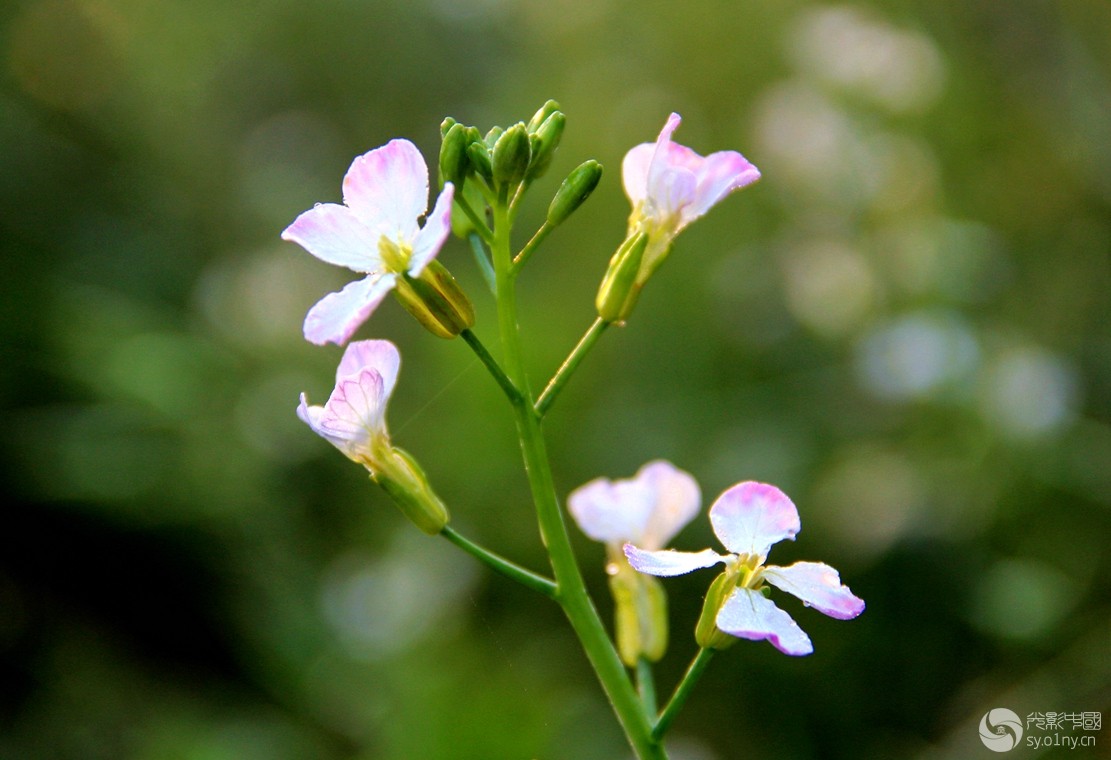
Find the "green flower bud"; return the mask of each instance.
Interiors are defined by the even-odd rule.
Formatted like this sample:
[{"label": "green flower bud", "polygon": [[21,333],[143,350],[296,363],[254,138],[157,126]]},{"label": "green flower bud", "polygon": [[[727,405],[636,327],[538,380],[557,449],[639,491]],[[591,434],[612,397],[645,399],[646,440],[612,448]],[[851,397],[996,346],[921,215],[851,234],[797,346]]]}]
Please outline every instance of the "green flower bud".
[{"label": "green flower bud", "polygon": [[656,578],[639,573],[622,561],[611,566],[619,568],[608,580],[615,605],[615,637],[622,662],[633,668],[641,657],[655,662],[662,658],[667,649],[668,637],[667,598],[662,586]]},{"label": "green flower bud", "polygon": [[489,150],[482,141],[471,141],[467,147],[466,152],[467,157],[474,170],[489,182],[493,177],[493,166]]},{"label": "green flower bud", "polygon": [[391,448],[381,470],[371,475],[371,479],[386,491],[405,515],[424,532],[431,535],[438,534],[445,526],[449,520],[448,509],[433,491],[423,470],[411,455],[398,448]]},{"label": "green flower bud", "polygon": [[566,122],[565,115],[556,110],[547,118],[535,132],[530,134],[530,143],[532,155],[527,175],[530,180],[540,177],[547,171],[560,141]]},{"label": "green flower bud", "polygon": [[550,115],[559,110],[559,104],[554,100],[549,99],[531,118],[527,125],[527,130],[531,133],[535,133]]},{"label": "green flower bud", "polygon": [[494,179],[496,183],[506,186],[512,186],[518,184],[524,177],[529,167],[531,155],[531,150],[528,132],[523,124],[519,123],[506,130],[497,140],[492,151],[492,158]]},{"label": "green flower bud", "polygon": [[600,317],[607,322],[623,322],[632,311],[640,292],[636,279],[644,252],[648,244],[648,234],[639,232],[625,240],[611,259],[609,267],[604,276],[596,298],[596,306]]},{"label": "green flower bud", "polygon": [[414,278],[407,274],[399,274],[394,292],[401,305],[428,330],[439,337],[450,338],[457,336],[462,330],[470,328],[474,323],[474,309],[469,299],[447,269],[434,259],[424,269],[418,277]]},{"label": "green flower bud", "polygon": [[447,182],[452,182],[456,187],[456,193],[464,183],[467,172],[470,167],[467,154],[467,130],[463,125],[455,123],[451,126],[443,136],[439,159],[439,168],[440,188]]},{"label": "green flower bud", "polygon": [[695,634],[696,641],[700,647],[718,650],[724,649],[735,643],[738,639],[721,631],[716,624],[717,615],[731,592],[736,588],[737,578],[735,574],[727,571],[719,575],[712,583],[707,592],[701,614],[696,625]]},{"label": "green flower bud", "polygon": [[498,140],[505,131],[501,126],[494,126],[486,134],[483,141],[487,148],[492,151]]},{"label": "green flower bud", "polygon": [[561,223],[585,201],[596,187],[600,180],[602,173],[602,165],[592,159],[585,162],[571,172],[564,181],[553,198],[547,213],[547,220],[553,226]]},{"label": "green flower bud", "polygon": [[457,123],[455,119],[451,117],[446,117],[441,123],[440,128],[441,138],[445,137],[450,128]]}]

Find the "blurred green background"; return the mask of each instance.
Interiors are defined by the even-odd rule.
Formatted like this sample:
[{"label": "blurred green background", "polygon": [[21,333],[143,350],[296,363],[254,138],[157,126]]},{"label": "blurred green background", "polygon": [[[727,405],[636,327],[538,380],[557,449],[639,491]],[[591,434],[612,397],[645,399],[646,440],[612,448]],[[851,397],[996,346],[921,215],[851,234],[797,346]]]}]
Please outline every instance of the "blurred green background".
[{"label": "blurred green background", "polygon": [[[0,532],[0,758],[23,759],[293,760],[298,758],[606,760],[629,757],[619,730],[558,608],[485,571],[446,542],[419,534],[356,468],[294,417],[297,393],[326,399],[340,350],[310,346],[299,337],[305,310],[352,277],[277,237],[293,217],[316,202],[340,200],[340,180],[353,156],[403,135],[434,159],[443,116],[484,127],[526,119],[548,97],[569,116],[562,148],[521,218],[522,244],[564,173],[591,156],[608,168],[596,195],[541,248],[521,281],[533,383],[543,382],[593,319],[592,296],[629,213],[620,185],[620,159],[631,145],[653,140],[672,109],[685,117],[676,139],[701,151],[740,149],[765,175],[685,232],[626,327],[606,334],[549,416],[550,451],[563,494],[595,476],[628,477],[645,461],[663,456],[697,476],[707,501],[739,479],[774,481],[799,504],[804,531],[770,560],[827,560],[869,605],[859,620],[839,622],[784,601],[817,648],[801,660],[746,641],[717,657],[672,731],[674,759],[992,757],[976,738],[984,712],[1109,711],[1111,698],[1111,5],[1094,2],[884,2],[548,0],[256,0],[14,0],[0,8],[0,331],[6,521]],[[395,340],[405,359],[389,417],[395,441],[422,460],[462,532],[533,568],[544,563],[507,407],[464,343],[431,338],[390,299],[359,334]],[[692,628],[710,573],[670,580],[674,645],[657,674],[668,692],[693,654]],[[493,308],[463,244],[453,240],[441,255],[477,301],[479,335],[496,347]],[[574,533],[603,616],[610,618],[601,547]],[[707,521],[697,520],[675,542],[692,551],[713,544]],[[1052,750],[1040,756],[1110,757],[1104,731],[1094,749]]]}]

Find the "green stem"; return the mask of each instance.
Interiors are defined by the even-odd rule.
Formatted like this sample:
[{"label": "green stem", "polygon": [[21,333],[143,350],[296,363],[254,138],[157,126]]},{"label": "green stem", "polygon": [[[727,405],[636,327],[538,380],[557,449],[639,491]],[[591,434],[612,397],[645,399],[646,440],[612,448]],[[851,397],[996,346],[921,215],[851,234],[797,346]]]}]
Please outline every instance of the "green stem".
[{"label": "green stem", "polygon": [[484,248],[481,237],[476,232],[471,232],[467,236],[478,267],[491,293],[496,293],[496,285],[494,272],[492,266]]},{"label": "green stem", "polygon": [[599,679],[631,744],[640,760],[666,760],[666,751],[653,737],[650,722],[585,587],[572,547],[556,492],[539,418],[535,414],[524,363],[518,324],[515,284],[510,246],[510,226],[507,206],[503,198],[494,208],[494,240],[491,249],[497,281],[497,305],[506,372],[513,385],[522,391],[523,398],[513,400],[512,405],[529,485],[537,511],[542,540],[547,548],[557,586],[557,599],[564,611]]},{"label": "green stem", "polygon": [[588,352],[589,352],[610,323],[599,317],[593,323],[551,379],[538,399],[535,405],[536,413],[542,418],[561,390]]},{"label": "green stem", "polygon": [[532,254],[533,252],[555,227],[546,220],[533,236],[512,261],[511,274],[516,274]]},{"label": "green stem", "polygon": [[506,374],[498,363],[470,328],[464,330],[459,334],[472,349],[504,391],[509,400],[515,404],[523,400],[523,396],[520,390]]},{"label": "green stem", "polygon": [[640,657],[637,662],[636,669],[638,691],[647,715],[654,716],[658,708],[652,665],[646,658]]},{"label": "green stem", "polygon": [[668,703],[659,716],[652,731],[652,737],[657,740],[662,738],[681,709],[713,656],[715,650],[708,648],[701,648],[678,685]]},{"label": "green stem", "polygon": [[440,533],[448,540],[502,575],[546,596],[555,599],[557,591],[556,584],[551,580],[524,568],[504,558],[465,538],[449,526],[445,526]]}]

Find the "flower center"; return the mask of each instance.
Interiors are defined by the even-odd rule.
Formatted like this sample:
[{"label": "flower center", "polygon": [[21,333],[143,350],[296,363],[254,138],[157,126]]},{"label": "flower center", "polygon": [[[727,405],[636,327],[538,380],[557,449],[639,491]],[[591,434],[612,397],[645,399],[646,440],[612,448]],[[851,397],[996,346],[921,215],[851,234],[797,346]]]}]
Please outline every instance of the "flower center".
[{"label": "flower center", "polygon": [[412,250],[409,246],[389,239],[386,235],[382,235],[379,241],[379,254],[384,266],[387,271],[400,274],[407,271]]},{"label": "flower center", "polygon": [[761,563],[759,556],[755,555],[741,554],[729,565],[728,570],[737,587],[759,591],[763,586],[764,567]]}]

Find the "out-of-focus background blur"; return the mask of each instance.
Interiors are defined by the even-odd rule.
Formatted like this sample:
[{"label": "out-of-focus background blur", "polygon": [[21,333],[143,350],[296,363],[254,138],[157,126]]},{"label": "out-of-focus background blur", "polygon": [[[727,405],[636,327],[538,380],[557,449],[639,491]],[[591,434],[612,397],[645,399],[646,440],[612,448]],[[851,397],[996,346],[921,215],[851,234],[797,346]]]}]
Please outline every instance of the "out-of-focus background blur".
[{"label": "out-of-focus background blur", "polygon": [[[881,2],[566,0],[259,0],[15,0],[0,9],[0,381],[6,514],[0,533],[0,757],[24,760],[524,759],[610,760],[629,756],[616,723],[558,610],[410,526],[363,474],[294,417],[297,393],[324,401],[341,351],[305,344],[300,321],[317,298],[353,278],[277,236],[313,202],[340,200],[340,180],[353,156],[403,135],[434,161],[443,116],[484,127],[525,119],[552,97],[569,117],[561,150],[521,217],[522,243],[566,171],[593,156],[608,170],[590,202],[551,237],[521,279],[533,382],[543,382],[591,321],[594,289],[625,228],[620,159],[631,145],[653,140],[672,109],[685,117],[677,139],[701,152],[738,149],[765,175],[683,234],[626,328],[609,331],[554,408],[546,427],[561,492],[597,476],[628,477],[645,461],[663,456],[696,475],[706,500],[743,478],[776,482],[799,504],[804,531],[770,558],[827,560],[869,605],[859,620],[839,622],[782,600],[817,646],[811,658],[787,658],[765,643],[742,643],[717,657],[672,731],[675,759],[991,757],[976,736],[984,712],[1108,712],[1111,695],[1111,5],[1094,2]],[[420,458],[462,532],[533,568],[544,564],[507,408],[463,342],[431,338],[390,299],[358,335],[394,339],[405,357],[389,418],[395,441]],[[690,631],[711,573],[670,580],[674,645],[658,669],[659,689],[668,692],[694,652]],[[492,304],[462,242],[451,241],[441,256],[475,298],[478,334],[496,347]],[[610,618],[601,547],[574,533],[603,616]],[[1108,735],[1068,726],[1062,736],[1096,736],[1096,748],[1054,749],[1041,756],[1107,757]],[[696,521],[674,543],[685,550],[713,545],[707,520]]]}]

